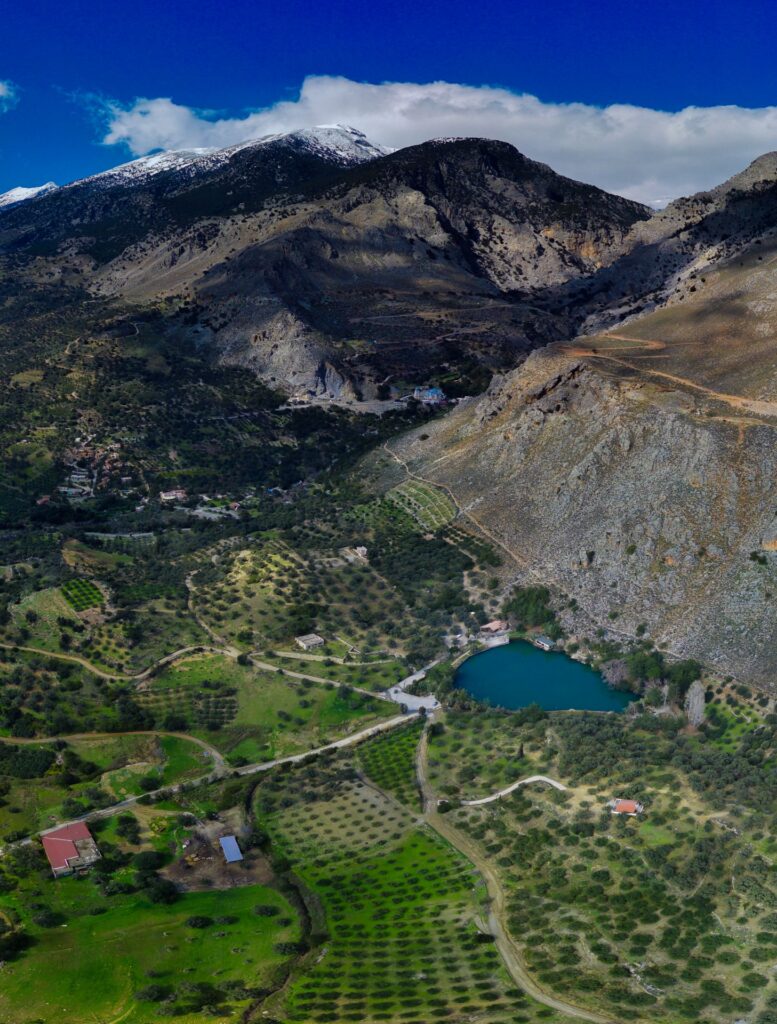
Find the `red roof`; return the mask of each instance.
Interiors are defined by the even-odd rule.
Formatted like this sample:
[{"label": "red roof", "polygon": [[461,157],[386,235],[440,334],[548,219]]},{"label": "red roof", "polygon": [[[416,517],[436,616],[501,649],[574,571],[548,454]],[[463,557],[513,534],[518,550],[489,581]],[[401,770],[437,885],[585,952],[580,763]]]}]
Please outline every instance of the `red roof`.
[{"label": "red roof", "polygon": [[69,860],[80,856],[74,841],[93,838],[85,822],[78,822],[52,831],[41,837],[46,855],[53,870],[67,868]]},{"label": "red roof", "polygon": [[614,809],[616,813],[636,814],[638,810],[638,805],[636,801],[630,800],[619,799],[615,801]]}]

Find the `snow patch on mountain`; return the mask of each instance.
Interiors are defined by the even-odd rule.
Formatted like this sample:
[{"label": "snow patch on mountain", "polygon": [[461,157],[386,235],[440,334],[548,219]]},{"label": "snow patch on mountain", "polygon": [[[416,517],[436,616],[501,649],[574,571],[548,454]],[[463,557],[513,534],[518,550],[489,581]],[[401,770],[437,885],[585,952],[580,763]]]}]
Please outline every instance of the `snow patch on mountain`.
[{"label": "snow patch on mountain", "polygon": [[0,194],[0,207],[8,207],[51,192],[59,187],[53,182],[48,182],[42,185],[30,187],[16,187],[4,193]]},{"label": "snow patch on mountain", "polygon": [[272,145],[285,145],[308,152],[342,166],[353,166],[385,155],[392,151],[370,142],[362,132],[352,127],[334,124],[270,135],[240,143],[223,149],[209,148],[160,152],[140,158],[70,184],[66,188],[88,185],[108,188],[123,184],[139,184],[165,172],[174,171],[188,176],[217,169],[226,164],[238,153],[250,149],[259,149]]}]

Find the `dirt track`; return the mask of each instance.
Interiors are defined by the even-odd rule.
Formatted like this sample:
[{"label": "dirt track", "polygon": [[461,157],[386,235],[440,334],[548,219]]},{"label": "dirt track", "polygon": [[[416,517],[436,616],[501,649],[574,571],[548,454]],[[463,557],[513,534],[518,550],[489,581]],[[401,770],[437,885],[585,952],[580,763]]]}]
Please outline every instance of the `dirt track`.
[{"label": "dirt track", "polygon": [[581,345],[572,345],[564,349],[570,355],[591,359],[606,360],[626,367],[638,373],[666,380],[705,395],[734,409],[762,417],[777,418],[777,402],[747,398],[743,396],[719,392],[681,376],[647,367],[642,364],[636,365],[623,358],[608,354],[613,351],[632,350],[639,348],[655,351],[666,349],[667,344],[659,340],[633,338],[621,333],[611,333],[600,336],[604,339],[614,339],[630,343],[630,345],[612,349],[604,350],[595,347],[587,348]]},{"label": "dirt track", "polygon": [[488,922],[489,928],[508,971],[517,985],[536,1001],[572,1018],[588,1021],[592,1024],[615,1024],[614,1019],[566,1002],[545,991],[528,972],[524,964],[520,948],[510,934],[505,923],[506,917],[506,895],[498,875],[489,861],[481,853],[476,843],[456,829],[445,816],[437,812],[437,798],[429,782],[427,770],[428,727],[422,735],[418,748],[417,759],[417,775],[422,794],[425,820],[441,836],[473,863],[485,880],[490,902]]}]

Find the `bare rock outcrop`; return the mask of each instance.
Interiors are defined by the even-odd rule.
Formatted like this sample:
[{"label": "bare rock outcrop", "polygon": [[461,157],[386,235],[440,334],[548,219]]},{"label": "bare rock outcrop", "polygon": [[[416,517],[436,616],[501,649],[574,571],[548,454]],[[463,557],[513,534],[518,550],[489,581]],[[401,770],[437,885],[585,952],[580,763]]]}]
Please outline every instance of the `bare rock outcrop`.
[{"label": "bare rock outcrop", "polygon": [[774,482],[777,478],[777,451],[772,423],[712,414],[688,391],[658,385],[631,375],[614,375],[558,345],[531,354],[522,367],[497,381],[488,393],[423,431],[406,437],[397,447],[414,472],[451,488],[459,504],[515,555],[517,575],[557,585],[574,599],[591,620],[633,637],[639,628],[680,656],[692,657],[769,688],[777,674],[777,654],[770,640],[777,629],[777,556],[763,539],[776,536]]},{"label": "bare rock outcrop", "polygon": [[703,684],[700,680],[695,680],[691,685],[686,695],[684,706],[685,713],[688,721],[691,726],[698,727],[703,723],[705,716],[705,688]]}]

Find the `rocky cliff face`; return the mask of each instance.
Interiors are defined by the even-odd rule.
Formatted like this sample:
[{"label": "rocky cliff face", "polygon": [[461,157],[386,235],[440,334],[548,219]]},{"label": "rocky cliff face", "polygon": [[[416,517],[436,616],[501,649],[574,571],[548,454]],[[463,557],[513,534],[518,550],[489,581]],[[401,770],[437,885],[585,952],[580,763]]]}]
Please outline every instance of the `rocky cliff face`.
[{"label": "rocky cliff face", "polygon": [[777,657],[771,639],[777,626],[777,537],[775,420],[743,423],[718,404],[680,389],[665,389],[651,381],[615,375],[554,345],[531,355],[521,368],[495,382],[486,395],[461,407],[447,418],[406,439],[397,449],[413,471],[451,488],[461,506],[513,552],[527,577],[555,583],[596,621],[633,636],[643,623],[649,636],[679,654],[694,656],[727,672],[771,687],[777,667]]},{"label": "rocky cliff face", "polygon": [[714,189],[678,199],[646,220],[636,221],[621,246],[616,260],[586,278],[549,288],[543,302],[555,308],[564,302],[577,311],[577,328],[582,333],[592,333],[634,316],[684,300],[708,271],[737,257],[758,240],[766,244],[773,242],[777,232],[777,153],[769,153],[759,158],[743,171]]},{"label": "rocky cliff face", "polygon": [[[513,366],[533,347],[568,335],[573,321],[564,306],[539,309],[533,299],[539,292],[586,276],[617,258],[633,223],[650,215],[645,207],[562,177],[504,144],[478,139],[437,141],[384,156],[361,137],[355,157],[346,159],[330,137],[314,147],[303,132],[215,153],[173,154],[149,158],[17,206],[0,215],[0,254],[42,281],[54,276],[99,294],[147,306],[163,301],[181,307],[198,343],[207,337],[219,359],[248,366],[280,388],[344,397],[359,390],[370,396],[378,381],[425,382],[431,373],[448,373],[465,390],[478,390],[493,370]],[[349,135],[347,156],[356,145]]]}]

